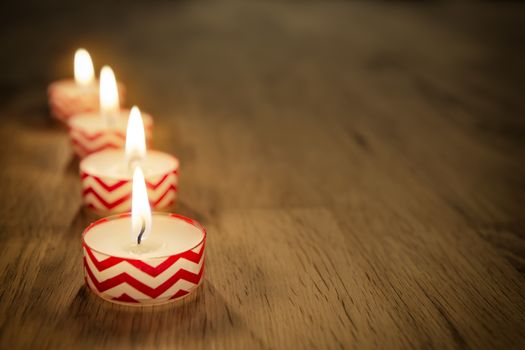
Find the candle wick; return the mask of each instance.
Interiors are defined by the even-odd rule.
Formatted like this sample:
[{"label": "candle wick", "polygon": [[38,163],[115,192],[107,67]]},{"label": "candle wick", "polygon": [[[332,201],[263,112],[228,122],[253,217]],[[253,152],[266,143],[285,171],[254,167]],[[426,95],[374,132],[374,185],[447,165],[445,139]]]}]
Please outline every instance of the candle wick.
[{"label": "candle wick", "polygon": [[145,221],[146,220],[142,219],[142,226],[139,234],[137,238],[137,242],[139,246],[140,245],[142,240],[142,237],[145,231]]}]

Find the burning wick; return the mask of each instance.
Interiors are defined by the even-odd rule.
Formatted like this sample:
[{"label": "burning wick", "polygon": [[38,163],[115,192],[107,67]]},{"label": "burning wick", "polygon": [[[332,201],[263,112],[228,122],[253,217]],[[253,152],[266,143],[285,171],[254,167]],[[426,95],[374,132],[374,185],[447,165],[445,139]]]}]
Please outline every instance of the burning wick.
[{"label": "burning wick", "polygon": [[142,237],[144,233],[146,228],[145,225],[145,221],[143,217],[142,219],[142,224],[140,232],[138,236],[137,237],[137,244],[140,245],[141,243]]}]

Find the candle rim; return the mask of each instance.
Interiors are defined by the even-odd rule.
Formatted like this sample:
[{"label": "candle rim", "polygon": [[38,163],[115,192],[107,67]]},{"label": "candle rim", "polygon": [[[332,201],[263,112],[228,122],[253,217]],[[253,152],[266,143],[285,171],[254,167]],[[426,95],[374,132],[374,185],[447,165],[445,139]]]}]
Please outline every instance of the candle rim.
[{"label": "candle rim", "polygon": [[193,226],[202,232],[202,237],[196,245],[179,253],[162,255],[144,259],[124,257],[122,256],[109,254],[96,249],[86,243],[85,237],[89,232],[94,227],[104,223],[128,217],[131,218],[131,212],[122,213],[108,216],[97,220],[89,224],[82,233],[82,244],[88,247],[92,251],[105,256],[112,257],[116,257],[125,260],[136,260],[141,261],[148,260],[165,259],[172,256],[181,255],[196,248],[205,242],[207,234],[203,225],[198,221],[182,215],[174,213],[156,212],[152,212],[152,219],[156,216],[162,216],[171,218],[181,220]]},{"label": "candle rim", "polygon": [[[80,172],[88,175],[100,178],[115,180],[122,180],[131,181],[133,177],[133,173],[129,174],[131,176],[108,175],[103,175],[97,172],[93,172],[85,169],[86,165],[86,162],[98,156],[99,157],[102,155],[112,153],[118,154],[122,154],[124,160],[125,158],[125,151],[122,147],[122,149],[109,149],[97,152],[90,154],[81,160],[79,166]],[[173,167],[171,167],[165,171],[161,171],[153,173],[144,173],[145,179],[154,176],[158,176],[171,173],[171,172],[176,171],[180,168],[180,160],[171,154],[161,151],[148,149],[145,156],[146,158],[150,154],[162,155],[170,159],[173,163]]]}]

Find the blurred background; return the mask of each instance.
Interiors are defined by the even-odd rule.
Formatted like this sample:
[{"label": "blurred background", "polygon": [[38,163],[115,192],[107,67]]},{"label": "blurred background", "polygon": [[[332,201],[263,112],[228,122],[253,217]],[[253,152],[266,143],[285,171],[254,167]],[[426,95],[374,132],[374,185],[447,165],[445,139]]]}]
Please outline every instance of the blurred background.
[{"label": "blurred background", "polygon": [[[77,1],[2,1],[0,14],[2,82],[1,88],[3,101],[22,86],[39,85],[39,89],[58,77],[68,77],[71,73],[71,53],[81,45],[91,51],[98,69],[104,64],[111,64],[122,79],[129,84],[132,95],[139,103],[149,92],[162,102],[183,103],[184,88],[188,83],[199,84],[203,78],[206,86],[228,90],[230,81],[241,79],[239,65],[252,65],[253,74],[263,74],[261,81],[268,88],[278,85],[285,75],[294,75],[303,67],[314,67],[321,74],[330,69],[325,65],[336,66],[341,73],[351,75],[352,70],[377,75],[378,71],[412,69],[424,64],[430,69],[443,69],[452,75],[483,75],[502,83],[501,89],[515,91],[524,89],[523,56],[523,5],[519,1],[227,1]],[[157,89],[150,84],[160,78],[171,83],[171,89]],[[259,62],[265,62],[264,73],[258,72]]]}]

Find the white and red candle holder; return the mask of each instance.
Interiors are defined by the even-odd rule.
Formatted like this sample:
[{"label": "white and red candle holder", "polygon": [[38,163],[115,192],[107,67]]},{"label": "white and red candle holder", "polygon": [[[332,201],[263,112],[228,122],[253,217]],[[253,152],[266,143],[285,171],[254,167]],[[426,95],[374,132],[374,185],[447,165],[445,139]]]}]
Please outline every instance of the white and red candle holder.
[{"label": "white and red candle holder", "polygon": [[[143,306],[164,304],[178,300],[187,296],[196,290],[203,280],[205,255],[204,257],[206,234],[204,227],[196,221],[177,214],[161,214],[155,213],[154,216],[162,215],[172,220],[175,225],[188,224],[201,236],[194,239],[195,244],[188,249],[178,253],[160,257],[135,258],[115,256],[96,250],[87,243],[86,238],[95,230],[102,230],[104,225],[116,220],[130,220],[131,213],[126,213],[109,217],[96,221],[86,228],[82,235],[84,262],[85,281],[89,288],[98,296],[108,301],[131,306]],[[172,235],[178,235],[175,229]],[[113,231],[106,234],[112,235]],[[155,231],[155,221],[153,228]]]},{"label": "white and red candle holder", "polygon": [[[52,82],[48,87],[48,98],[51,115],[56,119],[66,123],[72,116],[83,113],[98,111],[100,107],[99,100],[99,87],[97,83],[90,86],[81,86],[72,79],[66,79]],[[121,102],[125,103],[125,88],[122,84],[118,84],[119,97]]]},{"label": "white and red candle holder", "polygon": [[[83,201],[86,207],[100,214],[119,213],[131,211],[132,187],[132,174],[130,173],[126,176],[103,176],[92,173],[87,163],[92,161],[96,162],[98,158],[103,157],[106,152],[102,152],[84,159],[80,164],[80,173],[82,185],[82,189]],[[155,211],[159,211],[166,210],[173,207],[177,198],[178,186],[179,164],[178,159],[170,155],[152,150],[148,151],[148,156],[158,156],[170,160],[169,164],[164,172],[151,174],[146,170],[145,175],[146,185],[151,208]]]},{"label": "white and red candle holder", "polygon": [[[87,114],[79,114],[71,118],[69,122],[69,133],[73,149],[76,155],[81,159],[93,153],[109,149],[119,149],[125,147],[126,135],[126,127],[127,121],[117,128],[88,128],[77,124],[75,119],[79,118],[86,119]],[[146,143],[151,144],[153,124],[153,120],[151,116],[143,113],[143,118],[145,131]],[[129,110],[121,110],[119,115],[129,115]],[[94,115],[88,118],[102,118]]]}]

